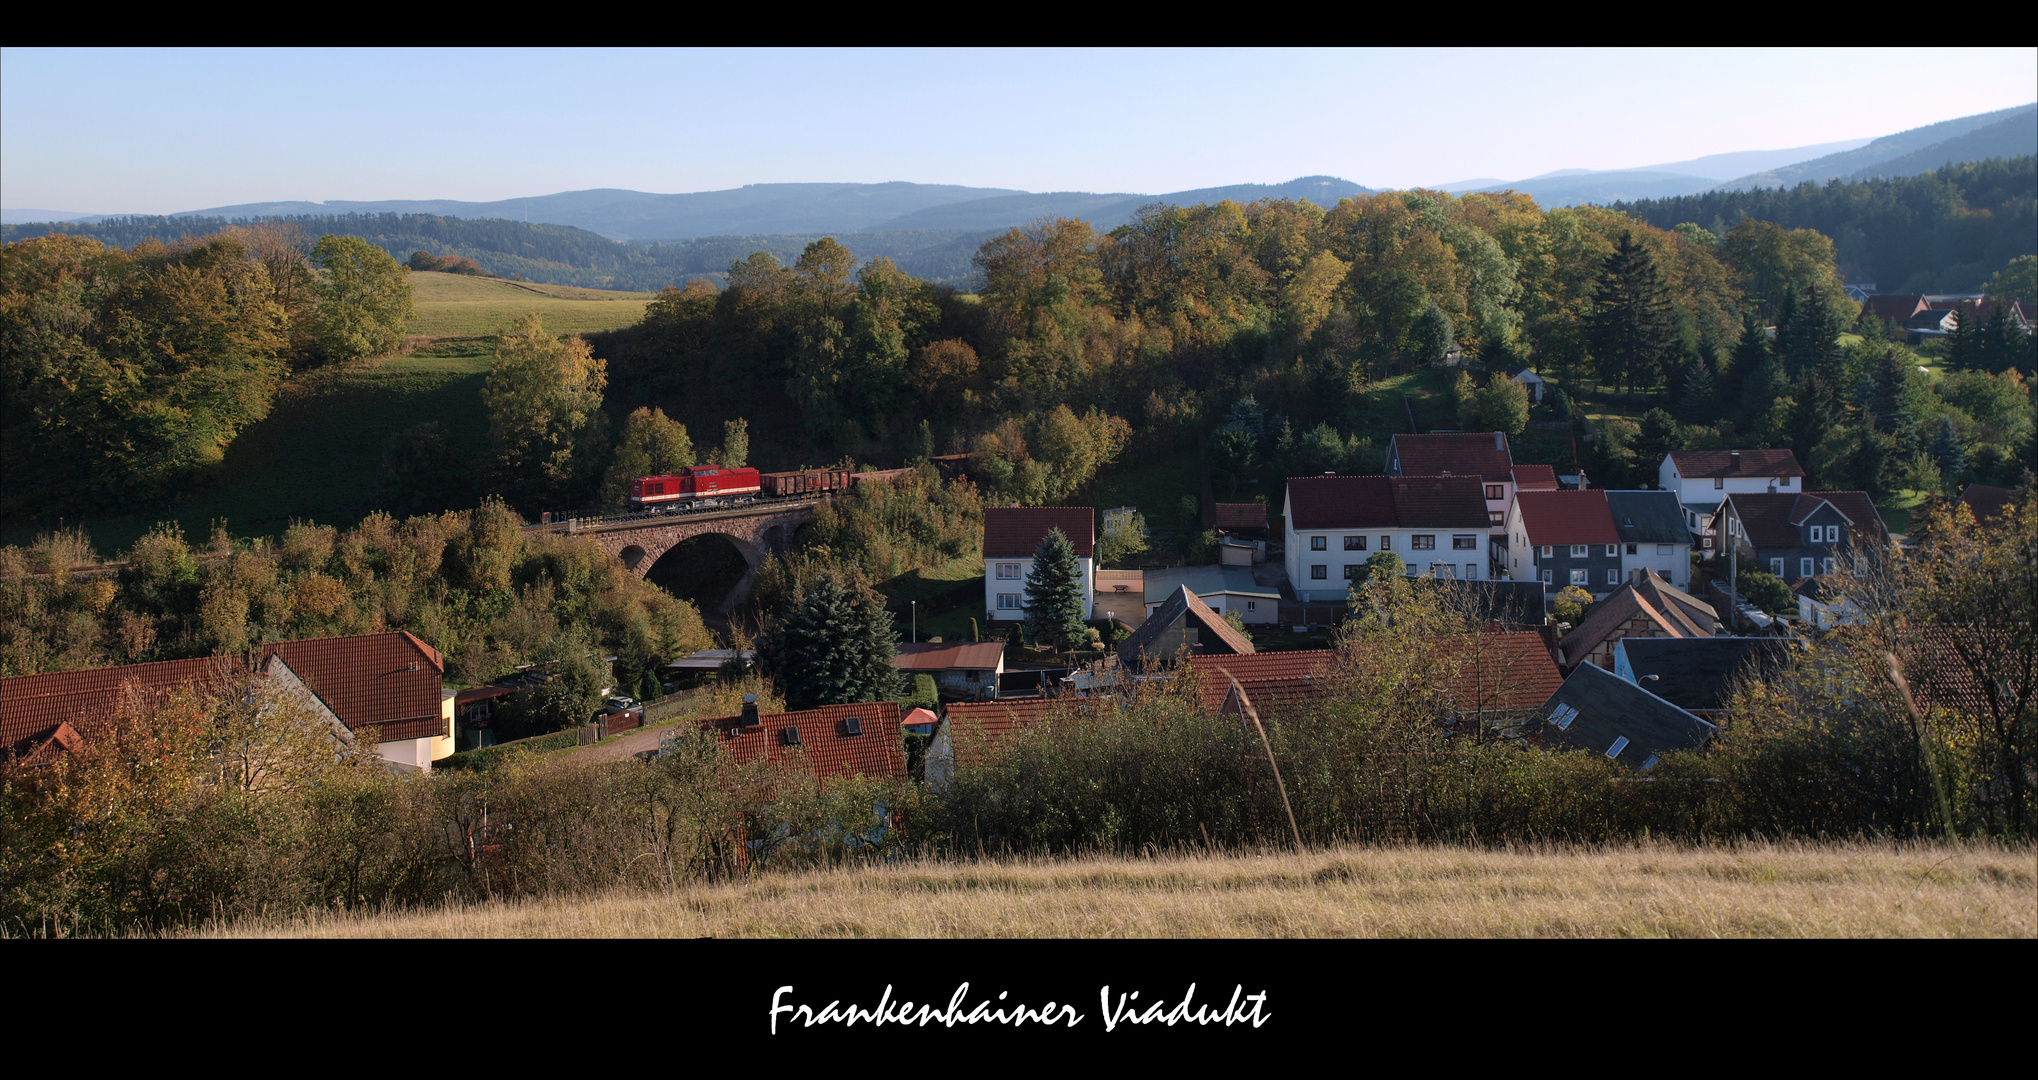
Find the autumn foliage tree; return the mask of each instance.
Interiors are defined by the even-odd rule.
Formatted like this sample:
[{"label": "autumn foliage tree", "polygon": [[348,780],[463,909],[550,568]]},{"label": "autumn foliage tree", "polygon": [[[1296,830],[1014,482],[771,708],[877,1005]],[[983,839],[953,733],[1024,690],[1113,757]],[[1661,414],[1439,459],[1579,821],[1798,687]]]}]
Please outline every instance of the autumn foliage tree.
[{"label": "autumn foliage tree", "polygon": [[545,331],[538,314],[524,316],[498,337],[495,358],[481,396],[489,415],[491,466],[498,489],[527,501],[573,496],[599,462],[607,422],[600,409],[607,380],[605,361],[594,357],[588,344],[577,336],[563,340]]}]

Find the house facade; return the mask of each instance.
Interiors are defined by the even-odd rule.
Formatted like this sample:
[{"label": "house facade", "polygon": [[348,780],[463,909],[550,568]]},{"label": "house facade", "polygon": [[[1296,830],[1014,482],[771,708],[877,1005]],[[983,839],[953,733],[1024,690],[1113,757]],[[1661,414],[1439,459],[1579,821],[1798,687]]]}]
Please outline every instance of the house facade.
[{"label": "house facade", "polygon": [[1623,580],[1623,540],[1614,525],[1604,490],[1560,491],[1518,491],[1506,520],[1507,574],[1516,581],[1539,581],[1547,594],[1575,585],[1599,597],[1619,588]]},{"label": "house facade", "polygon": [[1722,451],[1671,451],[1659,465],[1658,487],[1676,493],[1695,546],[1707,554],[1720,547],[1708,524],[1727,495],[1801,492],[1806,474],[1790,449]]},{"label": "house facade", "polygon": [[1889,544],[1889,533],[1867,494],[1857,492],[1807,492],[1796,494],[1739,494],[1728,496],[1714,516],[1714,529],[1723,536],[1723,546],[1744,566],[1767,571],[1788,582],[1854,569],[1853,557],[1865,557]]},{"label": "house facade", "polygon": [[1680,589],[1690,588],[1692,538],[1685,521],[1685,511],[1673,492],[1644,490],[1630,491],[1608,490],[1605,495],[1615,529],[1621,538],[1622,569],[1625,577],[1633,577],[1638,570],[1648,570]]},{"label": "house facade", "polygon": [[1026,618],[1025,584],[1033,569],[1033,555],[1041,539],[1058,527],[1073,544],[1081,577],[1085,620],[1092,618],[1095,604],[1096,574],[1094,561],[1095,513],[1090,507],[994,507],[985,509],[984,542],[986,611],[991,622],[1016,622]]},{"label": "house facade", "polygon": [[1363,576],[1366,560],[1383,551],[1400,556],[1410,576],[1429,574],[1443,579],[1488,580],[1488,504],[1483,477],[1475,475],[1444,476],[1331,476],[1290,478],[1284,498],[1286,568],[1298,600],[1305,602],[1343,601],[1352,581]]},{"label": "house facade", "polygon": [[897,645],[894,665],[905,675],[925,674],[933,678],[938,692],[949,697],[972,701],[995,699],[1003,670],[1005,642],[993,641],[980,643],[918,643]]},{"label": "house facade", "polygon": [[1147,571],[1143,576],[1145,614],[1149,617],[1181,587],[1186,586],[1217,614],[1236,613],[1245,623],[1273,625],[1279,621],[1280,592],[1276,587],[1257,585],[1249,568],[1226,565],[1171,568]]}]

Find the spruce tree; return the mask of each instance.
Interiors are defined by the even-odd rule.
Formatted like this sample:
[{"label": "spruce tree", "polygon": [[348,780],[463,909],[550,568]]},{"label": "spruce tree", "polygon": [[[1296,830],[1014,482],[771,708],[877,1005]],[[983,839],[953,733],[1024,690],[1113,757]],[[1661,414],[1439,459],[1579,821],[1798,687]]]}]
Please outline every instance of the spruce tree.
[{"label": "spruce tree", "polygon": [[1035,644],[1049,644],[1061,651],[1073,650],[1087,641],[1086,628],[1083,620],[1085,584],[1072,542],[1058,527],[1042,538],[1034,554],[1032,571],[1025,582],[1026,638]]},{"label": "spruce tree", "polygon": [[1886,348],[1876,361],[1870,375],[1871,395],[1866,403],[1876,429],[1893,437],[1899,453],[1908,456],[1916,451],[1918,440],[1915,423],[1906,396],[1908,368],[1901,353],[1893,348]]},{"label": "spruce tree", "polygon": [[1785,370],[1794,379],[1807,371],[1817,371],[1830,380],[1837,376],[1841,355],[1838,343],[1841,321],[1829,298],[1814,283],[1792,307],[1788,332],[1779,324],[1779,345],[1783,346]]},{"label": "spruce tree", "polygon": [[1949,483],[1956,483],[1967,467],[1967,451],[1954,427],[1950,417],[1943,417],[1931,445],[1931,454],[1940,467],[1942,474]]},{"label": "spruce tree", "polygon": [[893,663],[896,650],[892,622],[879,595],[857,581],[842,586],[831,576],[821,576],[808,583],[789,609],[756,644],[759,668],[777,680],[790,709],[895,699],[900,681]]},{"label": "spruce tree", "polygon": [[1956,371],[1983,370],[1984,366],[1981,354],[1983,350],[1982,329],[1978,324],[1977,317],[1966,312],[1958,312],[1956,316],[1956,324],[1948,342],[1947,367]]},{"label": "spruce tree", "polygon": [[1668,291],[1646,248],[1635,242],[1631,233],[1624,233],[1614,253],[1603,263],[1588,320],[1591,348],[1603,378],[1611,378],[1617,386],[1623,377],[1631,394],[1639,380],[1653,381],[1677,341],[1674,317]]},{"label": "spruce tree", "polygon": [[1693,358],[1685,373],[1683,391],[1678,403],[1679,417],[1687,424],[1703,424],[1711,419],[1715,389],[1711,366],[1705,355],[1701,354]]}]

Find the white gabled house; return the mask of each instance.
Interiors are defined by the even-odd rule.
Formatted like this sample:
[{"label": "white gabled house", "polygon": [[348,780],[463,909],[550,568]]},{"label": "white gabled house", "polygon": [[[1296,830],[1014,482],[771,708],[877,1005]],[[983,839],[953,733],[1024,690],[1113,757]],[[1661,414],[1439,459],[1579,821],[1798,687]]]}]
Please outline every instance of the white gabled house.
[{"label": "white gabled house", "polygon": [[1289,478],[1283,506],[1286,568],[1298,601],[1319,603],[1341,601],[1369,558],[1383,551],[1400,556],[1408,574],[1467,580],[1489,580],[1489,522],[1482,477],[1476,474],[1447,476],[1326,476]]},{"label": "white gabled house", "polygon": [[1093,617],[1096,584],[1094,556],[1095,536],[1095,513],[1090,507],[991,507],[985,509],[984,542],[986,611],[991,622],[1016,622],[1025,619],[1025,584],[1033,569],[1033,557],[1040,540],[1059,527],[1074,547],[1082,579],[1085,620]]},{"label": "white gabled house", "polygon": [[1722,451],[1671,451],[1659,465],[1659,488],[1675,493],[1684,510],[1685,522],[1694,544],[1709,555],[1718,545],[1708,523],[1729,494],[1801,493],[1806,473],[1789,448]]}]

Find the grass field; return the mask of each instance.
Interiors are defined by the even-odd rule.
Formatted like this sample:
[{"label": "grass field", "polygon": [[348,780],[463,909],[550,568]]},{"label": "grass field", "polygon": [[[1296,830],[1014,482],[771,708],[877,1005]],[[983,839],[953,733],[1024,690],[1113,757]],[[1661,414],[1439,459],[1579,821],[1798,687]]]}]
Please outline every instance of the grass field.
[{"label": "grass field", "polygon": [[1750,843],[1730,847],[1634,846],[1486,849],[1449,847],[1341,848],[1317,852],[941,862],[765,875],[738,883],[470,905],[396,914],[317,914],[209,928],[204,937],[640,937],[909,938],[1448,937],[1590,938],[1953,937],[2031,938],[2035,922],[2033,849],[1945,845]]},{"label": "grass field", "polygon": [[[494,353],[487,341],[442,342],[413,354],[374,359],[355,366],[311,373],[280,394],[268,418],[248,429],[230,445],[215,480],[168,505],[137,513],[82,521],[99,555],[113,558],[160,521],[177,521],[194,541],[205,538],[215,521],[224,521],[235,536],[279,535],[293,518],[345,527],[365,515],[386,440],[396,431],[427,420],[440,423],[462,472],[475,469],[486,446],[487,422],[479,396]],[[0,532],[0,543],[25,544],[39,528],[14,525]]]},{"label": "grass field", "polygon": [[537,312],[547,328],[556,333],[584,333],[616,329],[638,322],[654,293],[610,291],[433,272],[409,272],[417,318],[408,331],[429,337],[491,335],[499,332],[525,313]]}]

